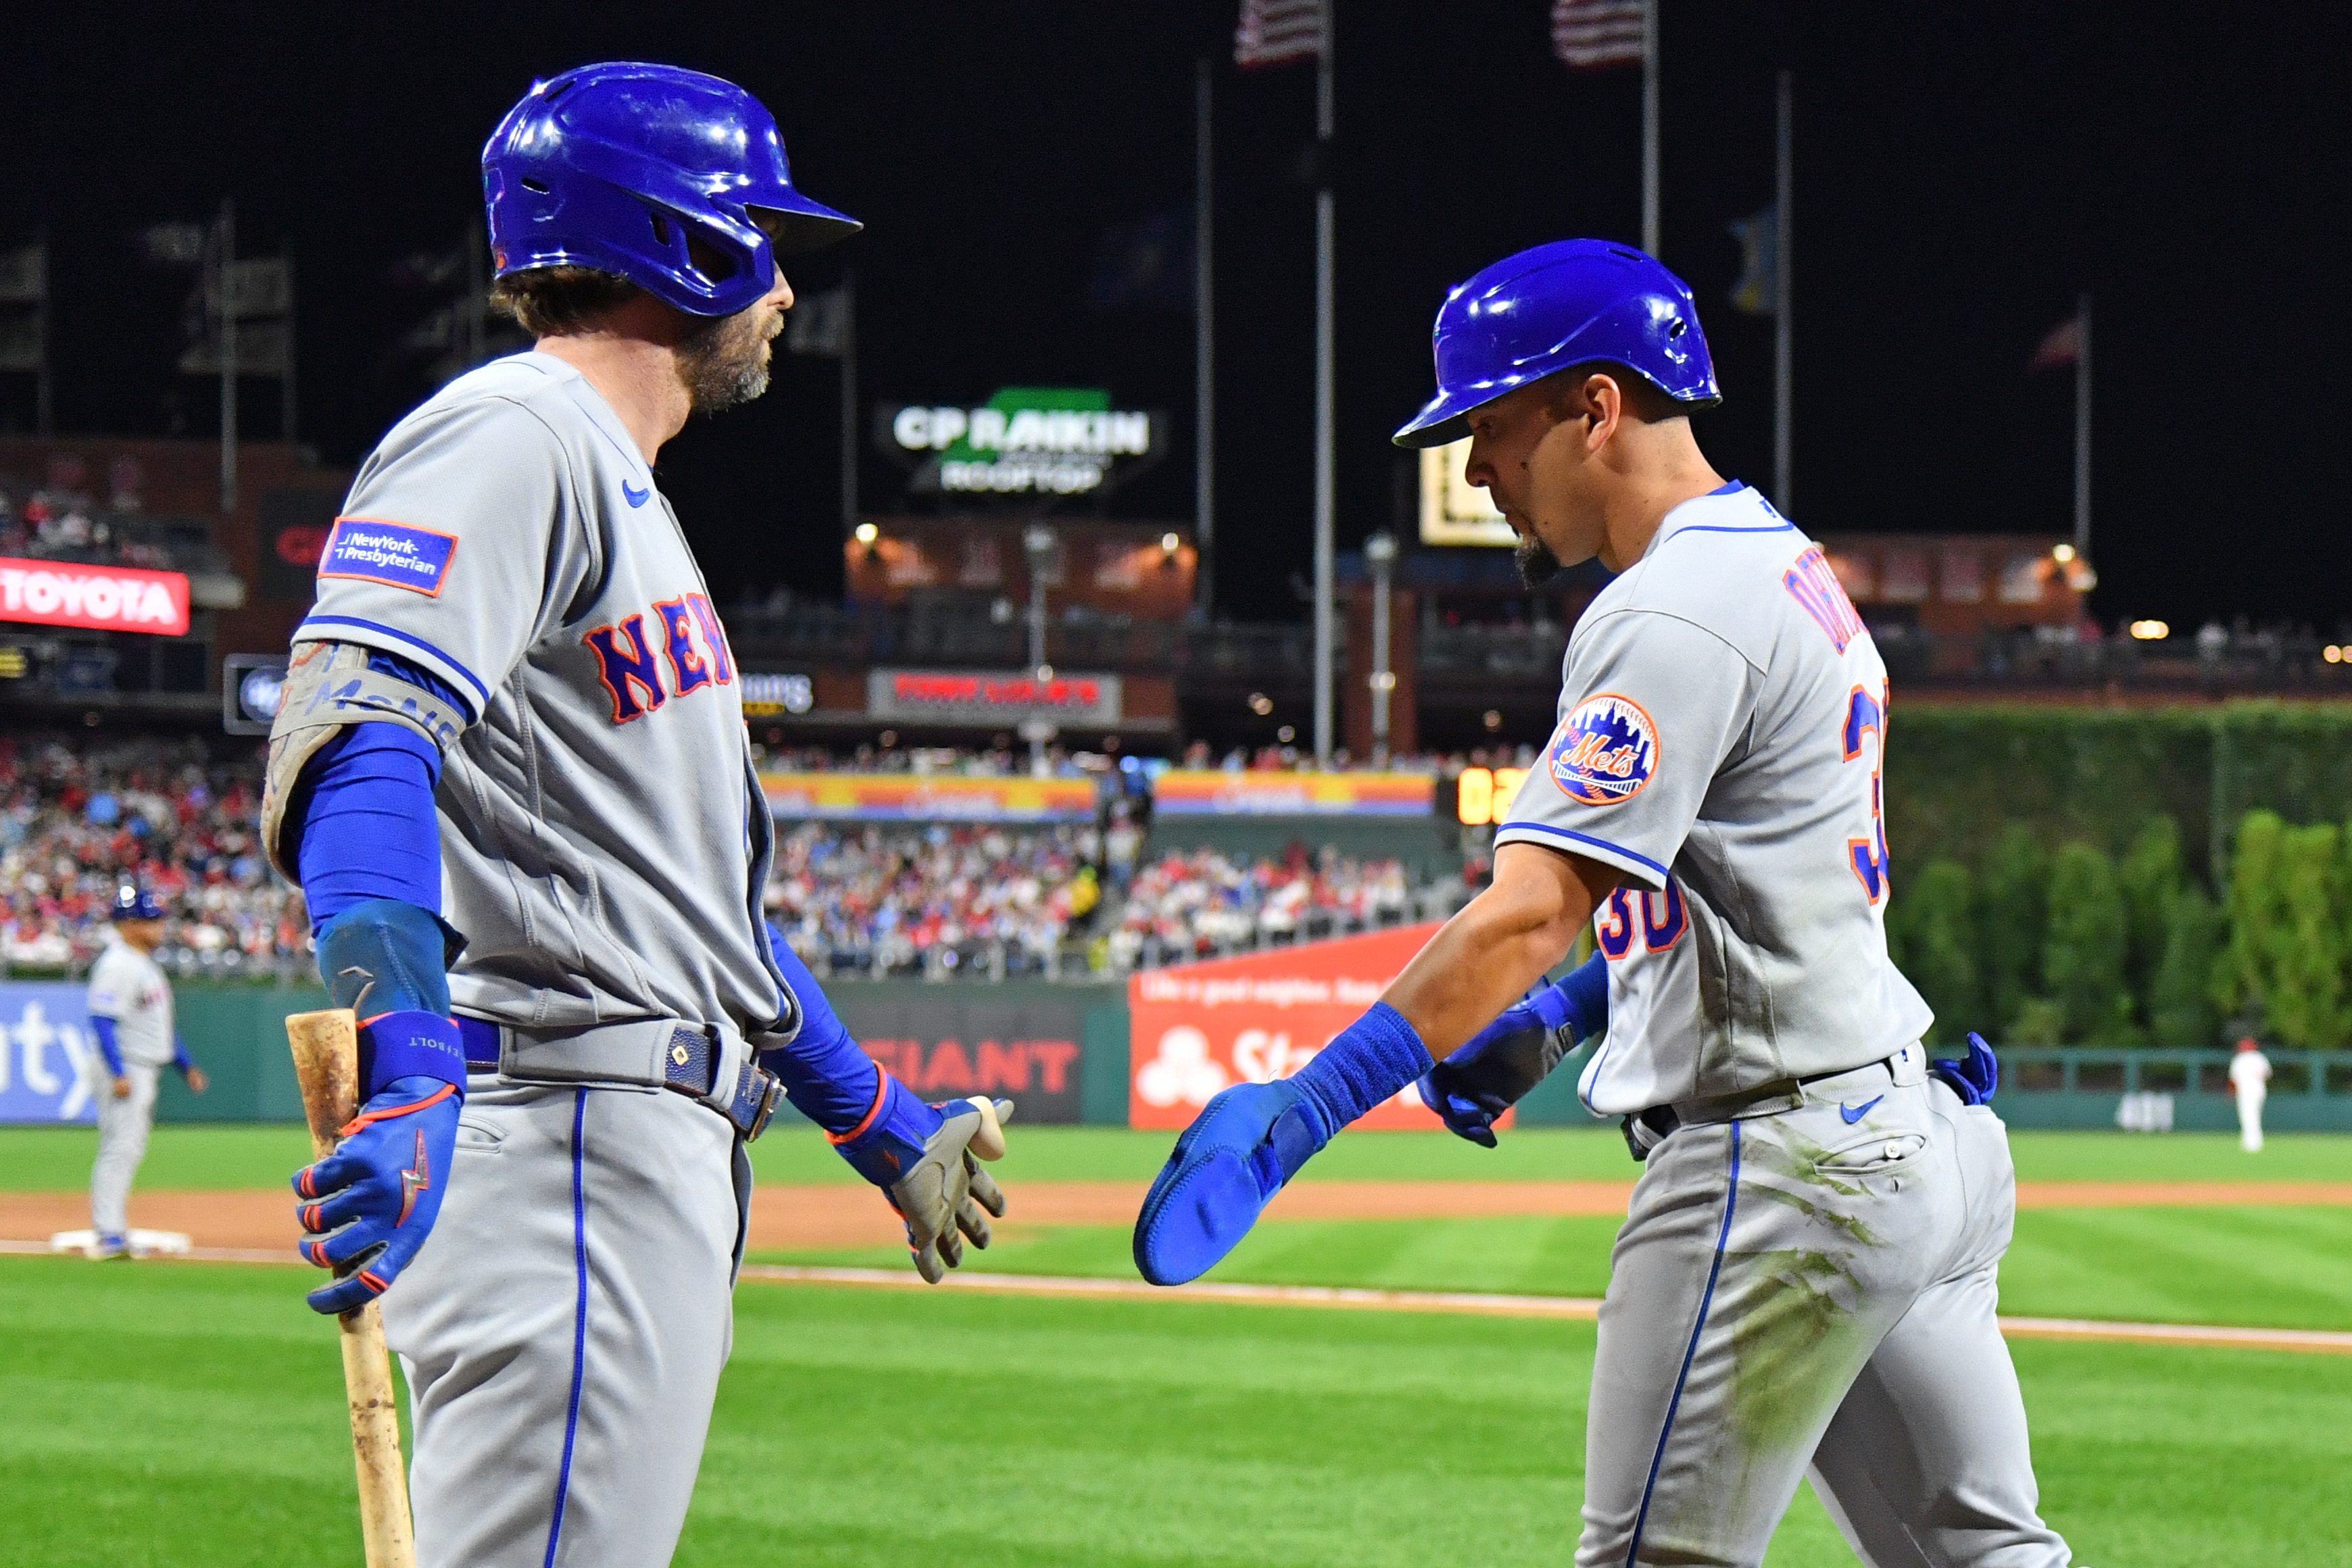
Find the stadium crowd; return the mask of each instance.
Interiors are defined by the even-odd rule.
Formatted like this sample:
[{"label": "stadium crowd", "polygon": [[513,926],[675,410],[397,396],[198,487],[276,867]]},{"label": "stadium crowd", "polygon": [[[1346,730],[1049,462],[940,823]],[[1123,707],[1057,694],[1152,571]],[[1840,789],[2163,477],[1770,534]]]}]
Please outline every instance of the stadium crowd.
[{"label": "stadium crowd", "polygon": [[1123,910],[1108,940],[1108,960],[1115,969],[1185,961],[1229,950],[1317,938],[1410,920],[1413,891],[1400,860],[1357,860],[1327,845],[1313,852],[1295,842],[1280,860],[1241,861],[1209,847],[1166,856],[1137,871]]},{"label": "stadium crowd", "polygon": [[142,881],[173,909],[172,933],[157,961],[182,973],[237,972],[302,961],[306,932],[299,895],[273,876],[261,853],[257,830],[261,779],[260,754],[225,759],[210,755],[200,742],[0,736],[0,958],[12,969],[48,971],[83,968],[103,945],[110,900],[122,881]]}]

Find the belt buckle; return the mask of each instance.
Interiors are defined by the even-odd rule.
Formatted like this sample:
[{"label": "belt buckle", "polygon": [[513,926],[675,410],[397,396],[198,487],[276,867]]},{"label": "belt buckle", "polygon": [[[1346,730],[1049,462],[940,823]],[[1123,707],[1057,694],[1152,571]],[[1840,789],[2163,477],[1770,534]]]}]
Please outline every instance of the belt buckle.
[{"label": "belt buckle", "polygon": [[785,1093],[781,1079],[766,1069],[747,1062],[730,1113],[746,1144],[761,1138]]}]

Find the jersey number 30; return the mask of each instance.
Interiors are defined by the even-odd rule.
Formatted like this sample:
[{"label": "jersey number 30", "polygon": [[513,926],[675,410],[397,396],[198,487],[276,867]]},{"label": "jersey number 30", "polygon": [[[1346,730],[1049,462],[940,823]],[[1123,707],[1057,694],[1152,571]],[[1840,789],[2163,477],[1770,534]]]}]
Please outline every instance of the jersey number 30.
[{"label": "jersey number 30", "polygon": [[1876,737],[1870,779],[1871,805],[1870,837],[1847,840],[1849,861],[1871,904],[1878,904],[1889,888],[1889,859],[1883,818],[1883,780],[1889,689],[1883,684],[1877,697],[1857,685],[1851,694],[1842,736],[1844,761],[1851,763],[1862,754],[1865,736]]}]

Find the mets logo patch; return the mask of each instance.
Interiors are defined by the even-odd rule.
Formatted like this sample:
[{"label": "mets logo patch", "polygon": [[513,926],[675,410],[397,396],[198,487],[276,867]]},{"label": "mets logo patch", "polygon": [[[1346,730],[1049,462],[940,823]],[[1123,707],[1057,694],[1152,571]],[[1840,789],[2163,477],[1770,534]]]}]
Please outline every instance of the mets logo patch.
[{"label": "mets logo patch", "polygon": [[1655,773],[1660,757],[1660,741],[1654,720],[1639,704],[1625,697],[1605,693],[1588,698],[1567,716],[1552,739],[1548,762],[1551,776],[1570,799],[1591,806],[1618,804],[1639,793]]}]

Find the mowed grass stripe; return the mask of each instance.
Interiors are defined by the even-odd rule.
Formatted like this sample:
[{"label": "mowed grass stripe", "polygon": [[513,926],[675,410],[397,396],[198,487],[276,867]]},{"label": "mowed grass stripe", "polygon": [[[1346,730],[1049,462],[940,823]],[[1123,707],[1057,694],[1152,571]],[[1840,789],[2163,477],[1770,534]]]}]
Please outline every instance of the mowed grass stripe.
[{"label": "mowed grass stripe", "polygon": [[[1593,1330],[1586,1323],[1317,1311],[1273,1312],[1193,1303],[1006,1300],[949,1291],[863,1292],[810,1289],[739,1292],[736,1337],[680,1564],[1036,1565],[1567,1563],[1574,1551]],[[350,1563],[360,1558],[332,1332],[303,1308],[290,1270],[196,1266],[149,1269],[0,1258],[0,1321],[37,1325],[39,1355],[0,1358],[0,1401],[12,1437],[0,1453],[0,1564]],[[2352,1361],[2198,1350],[2030,1342],[2014,1347],[2035,1430],[2045,1507],[2084,1561],[2172,1568],[2253,1561],[2273,1568],[2339,1568]],[[1801,1496],[1767,1559],[1774,1568],[1842,1568],[1853,1560],[1816,1505]],[[89,1425],[61,1422],[59,1405],[115,1409],[127,1382],[147,1387],[110,1456],[88,1451]],[[228,1417],[215,1415],[226,1384],[244,1390]],[[193,1375],[148,1377],[157,1363],[194,1367]]]}]

